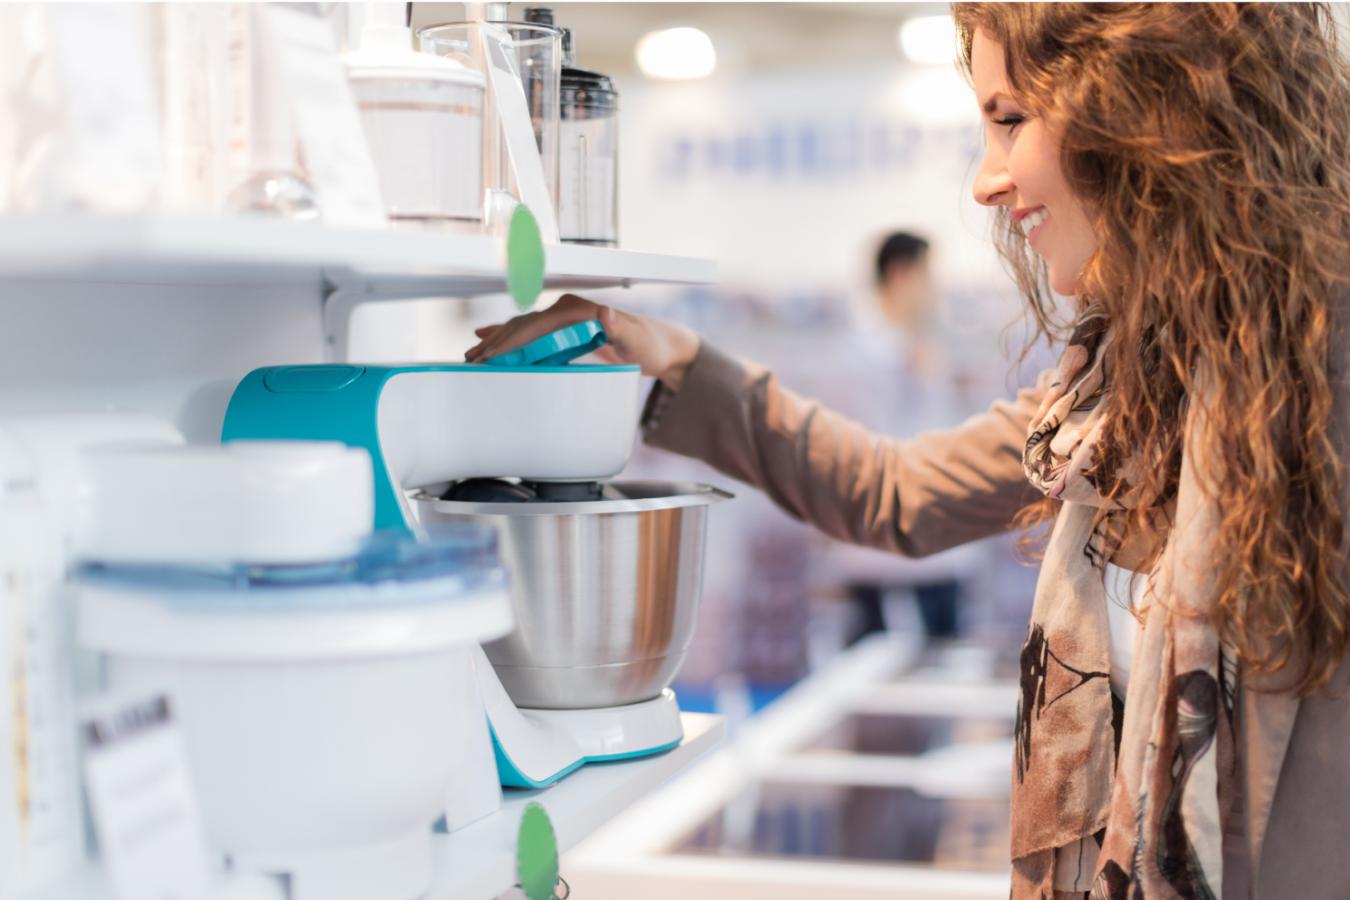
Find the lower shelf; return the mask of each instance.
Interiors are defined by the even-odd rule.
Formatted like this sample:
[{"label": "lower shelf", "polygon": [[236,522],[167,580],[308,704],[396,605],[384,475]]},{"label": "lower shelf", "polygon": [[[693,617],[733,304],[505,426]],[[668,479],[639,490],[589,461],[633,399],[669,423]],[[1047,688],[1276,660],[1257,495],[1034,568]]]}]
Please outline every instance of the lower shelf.
[{"label": "lower shelf", "polygon": [[722,717],[685,712],[682,717],[686,737],[678,747],[657,757],[626,762],[588,765],[546,790],[508,790],[501,811],[450,835],[438,835],[436,870],[430,900],[490,900],[516,884],[516,836],[521,816],[529,803],[536,802],[546,810],[555,830],[561,855],[561,872],[565,879],[567,871],[566,851],[614,816],[716,747],[725,731]]},{"label": "lower shelf", "polygon": [[[716,747],[725,731],[722,717],[688,712],[681,715],[685,736],[679,747],[652,758],[616,763],[587,765],[546,790],[507,790],[501,810],[450,835],[436,835],[434,880],[428,900],[491,900],[508,891],[517,881],[515,858],[517,829],[526,806],[533,801],[543,806],[553,823],[560,851],[562,875],[567,876],[567,850],[643,796]],[[98,863],[61,885],[22,900],[117,900]],[[225,884],[218,897],[231,896],[230,885]]]}]

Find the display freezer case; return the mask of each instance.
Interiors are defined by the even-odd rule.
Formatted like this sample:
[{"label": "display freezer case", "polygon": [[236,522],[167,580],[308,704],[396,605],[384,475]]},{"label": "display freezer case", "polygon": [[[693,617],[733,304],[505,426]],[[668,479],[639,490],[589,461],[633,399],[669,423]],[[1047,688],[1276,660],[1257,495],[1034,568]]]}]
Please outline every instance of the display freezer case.
[{"label": "display freezer case", "polygon": [[703,900],[837,896],[960,900],[1008,896],[1009,797],[1016,684],[1005,677],[999,649],[959,644],[930,645],[915,636],[876,635],[853,647],[827,668],[799,684],[759,716],[742,725],[724,749],[593,836],[573,854],[567,876],[574,888],[597,900],[639,892],[652,900],[696,894]]},{"label": "display freezer case", "polygon": [[1005,797],[933,797],[913,788],[771,782],[748,789],[675,846],[674,853],[713,854],[731,858],[793,858],[921,865],[972,871],[1002,872],[1007,869],[1009,805]]},{"label": "display freezer case", "polygon": [[946,716],[926,715],[888,715],[863,712],[851,714],[805,746],[806,752],[910,756],[928,753],[947,747],[1011,738],[1013,733],[1012,718],[970,717],[954,714]]}]

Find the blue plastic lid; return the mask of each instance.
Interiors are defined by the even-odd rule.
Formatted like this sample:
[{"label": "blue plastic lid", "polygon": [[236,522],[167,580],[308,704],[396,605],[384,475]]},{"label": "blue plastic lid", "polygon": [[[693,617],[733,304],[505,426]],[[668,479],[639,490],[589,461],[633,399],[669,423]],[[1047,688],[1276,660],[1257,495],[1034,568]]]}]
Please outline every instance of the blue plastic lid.
[{"label": "blue plastic lid", "polygon": [[203,611],[285,611],[405,606],[444,601],[505,585],[505,572],[498,556],[495,530],[489,526],[458,522],[449,528],[439,529],[433,540],[419,541],[407,535],[389,530],[374,533],[355,555],[324,562],[300,565],[231,563],[207,567],[87,562],[78,569],[78,579],[84,583],[149,594],[174,607]]},{"label": "blue plastic lid", "polygon": [[486,365],[519,367],[534,366],[562,366],[601,347],[608,342],[608,336],[598,320],[590,320],[562,328],[528,343],[519,348],[484,360]]}]

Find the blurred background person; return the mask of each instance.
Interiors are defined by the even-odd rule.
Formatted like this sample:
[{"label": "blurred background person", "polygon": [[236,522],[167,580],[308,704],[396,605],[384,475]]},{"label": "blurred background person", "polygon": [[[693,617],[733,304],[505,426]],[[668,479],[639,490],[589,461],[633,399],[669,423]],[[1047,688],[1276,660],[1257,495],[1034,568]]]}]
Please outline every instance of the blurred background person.
[{"label": "blurred background person", "polygon": [[[955,426],[978,408],[978,401],[969,397],[959,369],[953,365],[952,341],[940,313],[941,295],[935,283],[929,240],[910,231],[895,231],[881,238],[874,255],[874,291],[866,303],[859,304],[854,332],[859,353],[849,371],[869,373],[867,384],[840,385],[824,400],[871,429],[899,440],[930,430]],[[923,559],[911,559],[831,540],[824,547],[822,565],[826,578],[845,589],[852,611],[845,638],[851,644],[868,634],[883,630],[900,615],[911,622],[916,609],[924,634],[931,639],[953,638],[962,632],[960,607],[964,585],[987,564],[990,548],[985,544],[963,546]]]}]

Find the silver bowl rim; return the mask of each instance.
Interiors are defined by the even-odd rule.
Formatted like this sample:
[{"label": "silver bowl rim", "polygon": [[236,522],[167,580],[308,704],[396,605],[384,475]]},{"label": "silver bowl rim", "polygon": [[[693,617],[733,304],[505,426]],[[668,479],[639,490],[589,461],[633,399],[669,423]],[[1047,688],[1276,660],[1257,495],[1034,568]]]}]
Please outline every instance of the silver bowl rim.
[{"label": "silver bowl rim", "polygon": [[705,506],[735,498],[733,494],[713,486],[691,482],[631,481],[606,481],[606,485],[622,489],[635,489],[641,493],[655,495],[635,498],[581,501],[547,502],[479,502],[445,500],[423,491],[412,494],[412,502],[441,514],[469,516],[547,516],[625,514]]}]

